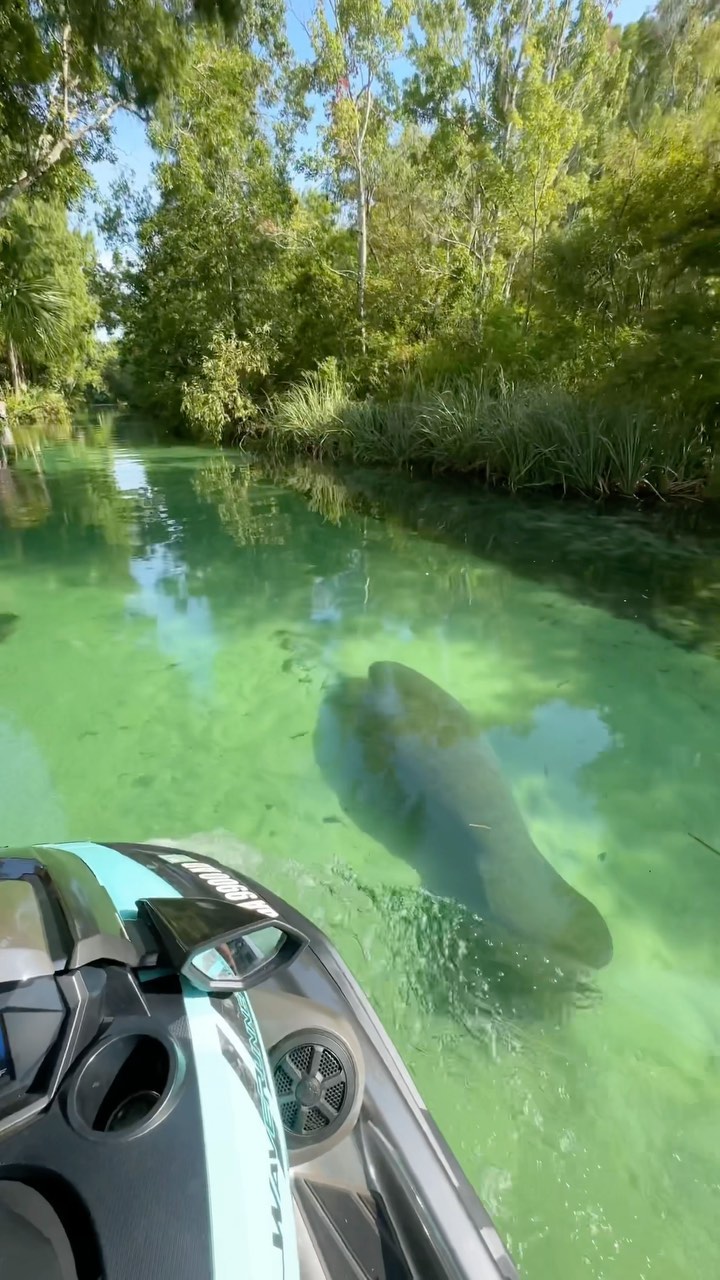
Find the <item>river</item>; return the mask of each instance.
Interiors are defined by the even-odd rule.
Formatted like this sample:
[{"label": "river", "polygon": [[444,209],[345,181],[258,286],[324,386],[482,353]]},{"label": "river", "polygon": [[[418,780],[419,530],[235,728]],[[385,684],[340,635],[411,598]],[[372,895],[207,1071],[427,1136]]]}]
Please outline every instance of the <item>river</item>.
[{"label": "river", "polygon": [[[241,460],[186,447],[77,442],[46,453],[44,477],[26,468],[0,474],[0,806],[5,844],[72,839],[173,840],[210,852],[272,884],[329,932],[374,1002],[443,1130],[506,1238],[526,1280],[668,1280],[707,1273],[720,1253],[718,1217],[720,1129],[720,811],[720,664],[718,660],[720,538],[689,531],[662,532],[663,516],[619,518],[574,505],[527,506],[499,496],[434,506],[429,488],[394,479],[377,490],[303,469],[272,481]],[[470,708],[487,733],[535,841],[549,862],[602,913],[614,937],[614,959],[596,977],[593,998],[555,1017],[539,1009],[498,1030],[477,1015],[452,918],[438,917],[414,869],[352,824],[315,762],[313,736],[323,694],[338,672],[361,676],[377,658],[396,659],[427,674]]]}]

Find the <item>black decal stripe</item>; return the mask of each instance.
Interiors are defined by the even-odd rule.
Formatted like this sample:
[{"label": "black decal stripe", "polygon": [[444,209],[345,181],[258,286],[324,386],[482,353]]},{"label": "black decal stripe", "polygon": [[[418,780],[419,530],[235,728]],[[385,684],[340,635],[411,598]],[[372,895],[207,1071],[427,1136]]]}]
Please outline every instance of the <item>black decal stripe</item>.
[{"label": "black decal stripe", "polygon": [[251,1069],[237,1050],[222,1027],[218,1025],[217,1029],[221,1052],[231,1067],[245,1090],[250,1096],[258,1110],[258,1095],[255,1077]]},{"label": "black decal stripe", "polygon": [[[198,897],[206,893],[226,899],[226,893],[216,885],[178,863],[167,861],[168,857],[174,855],[184,858],[190,863],[201,865],[223,877],[228,877],[237,882],[238,889],[248,889],[248,902],[237,901],[238,906],[246,906],[252,911],[267,905],[281,917],[285,904],[271,893],[240,871],[235,872],[210,857],[172,846],[161,846],[145,844],[101,842],[106,846],[150,869],[172,886],[183,896]],[[257,902],[252,902],[253,894]]]},{"label": "black decal stripe", "polygon": [[284,1256],[282,1225],[282,1217],[281,1196],[278,1177],[278,1168],[271,1156],[270,1184],[272,1199],[271,1213],[275,1226],[275,1230],[272,1237],[273,1245],[283,1251]]},{"label": "black decal stripe", "polygon": [[[128,843],[106,843],[106,846],[149,868],[174,888],[183,896],[195,897],[200,896],[198,892],[199,884],[197,877],[184,870],[182,865],[168,862],[163,855],[176,854],[186,857],[190,860],[202,860],[195,853],[170,847]],[[213,887],[208,885],[209,891]]]},{"label": "black decal stripe", "polygon": [[282,1171],[286,1173],[286,1165],[282,1144],[279,1140],[274,1118],[272,1112],[272,1103],[275,1098],[274,1089],[267,1072],[265,1056],[260,1043],[253,1012],[244,992],[239,998],[245,1020],[250,1047],[256,1066],[256,1074],[260,1091],[261,1113],[272,1149],[271,1154],[277,1161]]},{"label": "black decal stripe", "polygon": [[[236,1036],[247,1049],[254,1062],[255,1061],[247,1035],[245,1022],[235,997],[227,997],[223,998],[211,998],[211,1003],[219,1017],[225,1020]],[[260,1111],[260,1093],[254,1072],[246,1065],[247,1077],[244,1082],[257,1110]]]}]

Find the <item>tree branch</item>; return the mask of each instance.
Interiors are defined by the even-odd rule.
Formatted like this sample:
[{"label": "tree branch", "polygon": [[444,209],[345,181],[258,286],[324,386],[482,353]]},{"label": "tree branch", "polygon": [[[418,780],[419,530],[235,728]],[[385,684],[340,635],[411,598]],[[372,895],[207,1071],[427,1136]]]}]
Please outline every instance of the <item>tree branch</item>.
[{"label": "tree branch", "polygon": [[49,134],[42,135],[33,165],[19,175],[17,179],[0,188],[0,218],[4,217],[13,201],[27,191],[70,151],[76,148],[92,134],[101,130],[118,110],[124,108],[128,104],[118,100],[110,103],[100,112],[98,116],[75,131],[66,131],[54,141]]},{"label": "tree branch", "polygon": [[63,27],[62,36],[62,79],[63,101],[63,125],[66,132],[68,128],[69,114],[70,64],[70,41],[71,29],[70,25],[67,21]]},{"label": "tree branch", "polygon": [[[483,264],[483,256],[474,247],[472,241],[469,244],[465,241],[457,237],[435,234],[434,237],[438,243],[443,243],[463,250],[480,263]],[[432,231],[429,232],[432,236]]]}]

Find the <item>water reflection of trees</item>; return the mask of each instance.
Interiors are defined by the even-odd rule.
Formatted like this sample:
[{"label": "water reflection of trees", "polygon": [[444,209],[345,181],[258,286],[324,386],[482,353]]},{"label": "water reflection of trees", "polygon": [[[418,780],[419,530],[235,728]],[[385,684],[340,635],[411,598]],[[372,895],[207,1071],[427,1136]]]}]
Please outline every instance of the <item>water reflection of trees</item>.
[{"label": "water reflection of trees", "polygon": [[[252,458],[234,462],[219,457],[201,469],[192,484],[199,497],[215,507],[222,527],[239,547],[252,548],[264,564],[263,548],[286,547],[284,562],[300,582],[307,568],[318,571],[314,582],[327,581],[330,589],[335,580],[357,576],[360,594],[367,606],[373,590],[372,573],[367,560],[373,549],[407,550],[412,535],[400,525],[373,524],[374,510],[365,515],[354,510],[354,490],[339,476],[303,462],[292,468],[272,468]],[[473,602],[472,569],[442,556],[442,565],[429,544],[424,550],[441,585],[452,595]],[[386,562],[389,575],[379,568],[393,602],[393,611],[413,610],[414,587],[405,594],[401,583],[391,585],[396,567]],[[323,538],[322,524],[333,526],[332,537]],[[443,596],[444,604],[434,612],[438,618],[447,610],[447,597]],[[278,571],[277,557],[272,558],[273,571]],[[303,501],[291,500],[296,493]],[[322,522],[314,520],[308,517],[319,516]],[[250,568],[244,559],[244,571]]]},{"label": "water reflection of trees", "polygon": [[111,547],[126,548],[132,544],[136,513],[131,502],[118,490],[109,460],[106,466],[97,465],[74,472],[70,482],[57,486],[47,479],[42,470],[35,472],[8,471],[0,474],[0,499],[3,521],[12,529],[34,529],[46,524],[56,527],[61,536],[74,536],[79,529],[98,532]]},{"label": "water reflection of trees", "polygon": [[9,529],[25,529],[43,524],[50,514],[52,505],[45,478],[41,471],[26,472],[7,467],[0,467],[0,518]]},{"label": "water reflection of trees", "polygon": [[469,556],[469,571],[474,560],[501,564],[522,576],[611,611],[617,616],[637,620],[686,647],[720,654],[717,619],[720,608],[720,525],[717,512],[707,509],[668,507],[646,510],[552,501],[535,503],[455,486],[444,481],[415,480],[380,471],[333,470],[306,463],[291,467],[269,467],[255,461],[249,471],[259,478],[263,476],[303,494],[310,508],[334,523],[355,512],[384,520],[387,536],[406,545],[408,533],[460,549]]},{"label": "water reflection of trees", "polygon": [[137,512],[132,501],[117,489],[111,466],[82,471],[68,493],[66,511],[68,519],[76,521],[80,528],[98,531],[109,546],[124,549],[133,545],[137,520]]},{"label": "water reflection of trees", "polygon": [[75,441],[66,452],[66,461],[72,461],[73,467],[59,474],[54,470],[46,471],[42,455],[38,455],[30,467],[19,466],[0,469],[0,524],[31,539],[33,556],[56,559],[58,544],[72,544],[73,555],[81,558],[90,548],[96,535],[109,547],[127,551],[133,543],[138,525],[138,503],[119,490],[113,472],[113,455],[105,450],[88,449],[82,441]]},{"label": "water reflection of trees", "polygon": [[[251,599],[253,621],[258,624],[281,617],[308,617],[313,608],[311,600],[315,583],[345,571],[362,541],[361,527],[355,520],[342,521],[333,529],[331,538],[322,532],[327,519],[289,484],[277,483],[251,460],[214,457],[193,474],[191,490],[197,504],[183,541],[183,552],[188,564],[195,565],[211,580],[216,598],[234,611],[243,600]],[[188,491],[176,488],[177,510],[188,514]],[[170,498],[172,487],[165,478],[163,492]],[[198,507],[210,508],[197,521]],[[210,512],[214,512],[218,522],[214,524]]]},{"label": "water reflection of trees", "polygon": [[250,468],[231,464],[225,457],[217,457],[199,470],[193,480],[193,488],[199,497],[215,506],[223,527],[240,546],[284,546],[290,532],[288,521],[274,495],[264,495],[264,501],[260,505],[257,489],[253,486],[254,474]]}]

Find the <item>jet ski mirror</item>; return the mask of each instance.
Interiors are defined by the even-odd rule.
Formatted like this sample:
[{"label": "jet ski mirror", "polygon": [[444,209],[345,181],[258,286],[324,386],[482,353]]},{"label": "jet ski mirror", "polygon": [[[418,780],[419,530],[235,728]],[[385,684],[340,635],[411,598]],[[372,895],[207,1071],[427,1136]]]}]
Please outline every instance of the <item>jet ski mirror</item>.
[{"label": "jet ski mirror", "polygon": [[168,963],[199,990],[214,994],[227,994],[253,987],[292,961],[307,943],[306,937],[278,918],[269,920],[265,914],[220,899],[170,898],[140,900],[137,905],[140,918],[150,925],[160,944],[158,964]]}]

